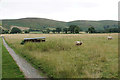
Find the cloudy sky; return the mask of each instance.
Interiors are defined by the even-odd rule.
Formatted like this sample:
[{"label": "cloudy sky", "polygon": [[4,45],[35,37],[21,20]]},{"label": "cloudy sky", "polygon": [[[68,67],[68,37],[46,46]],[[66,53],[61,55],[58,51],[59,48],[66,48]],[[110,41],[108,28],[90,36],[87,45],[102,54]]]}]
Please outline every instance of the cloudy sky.
[{"label": "cloudy sky", "polygon": [[119,0],[0,0],[0,19],[14,19],[30,17],[46,18],[51,19],[62,21],[66,21],[81,20],[118,20],[118,4]]}]

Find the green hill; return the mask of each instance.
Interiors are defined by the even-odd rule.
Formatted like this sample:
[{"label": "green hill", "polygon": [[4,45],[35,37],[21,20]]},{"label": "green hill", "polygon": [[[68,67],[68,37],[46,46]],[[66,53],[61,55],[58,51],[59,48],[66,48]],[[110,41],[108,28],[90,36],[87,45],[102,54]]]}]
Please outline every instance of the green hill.
[{"label": "green hill", "polygon": [[33,28],[34,29],[38,29],[51,28],[61,27],[62,28],[67,27],[67,23],[65,22],[53,20],[40,18],[25,18],[23,19],[19,19],[7,20],[3,20],[2,22],[2,26],[8,28],[9,29],[11,25],[25,27]]},{"label": "green hill", "polygon": [[62,28],[69,27],[71,25],[78,25],[81,29],[85,31],[90,27],[92,26],[96,28],[95,29],[99,31],[100,30],[105,30],[103,29],[107,27],[111,28],[115,28],[118,27],[118,22],[116,21],[108,20],[94,21],[82,20],[78,20],[69,22],[59,21],[49,19],[39,18],[24,18],[22,19],[16,19],[2,20],[2,26],[8,29],[10,29],[10,26],[15,26],[28,27],[34,29],[39,29],[54,28],[60,27]]},{"label": "green hill", "polygon": [[87,21],[83,20],[80,20],[76,21],[68,22],[69,25],[75,24],[73,25],[79,25],[83,30],[87,30],[88,28],[88,27],[92,26],[95,27],[96,30],[104,30],[104,26],[105,27],[109,26],[109,28],[113,28],[118,27],[118,23],[119,22],[110,20],[98,21],[89,21],[85,20]]},{"label": "green hill", "polygon": [[0,20],[0,27],[2,24],[2,20]]}]

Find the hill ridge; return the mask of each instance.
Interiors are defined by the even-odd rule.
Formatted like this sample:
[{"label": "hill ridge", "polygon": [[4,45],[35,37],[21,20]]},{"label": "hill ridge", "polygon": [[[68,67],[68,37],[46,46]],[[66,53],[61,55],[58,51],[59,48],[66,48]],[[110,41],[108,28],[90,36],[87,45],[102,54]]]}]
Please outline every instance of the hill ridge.
[{"label": "hill ridge", "polygon": [[105,25],[106,26],[109,26],[110,28],[114,28],[118,27],[118,21],[112,20],[102,20],[98,21],[92,20],[76,20],[67,22],[63,21],[59,21],[51,19],[43,18],[38,18],[30,17],[32,18],[28,18],[14,19],[3,19],[2,22],[2,26],[8,29],[10,29],[10,26],[17,26],[28,27],[34,29],[39,29],[54,28],[58,28],[56,27],[64,28],[69,27],[71,25],[77,25],[84,31],[86,31],[90,26],[94,26],[96,30],[104,30]]}]

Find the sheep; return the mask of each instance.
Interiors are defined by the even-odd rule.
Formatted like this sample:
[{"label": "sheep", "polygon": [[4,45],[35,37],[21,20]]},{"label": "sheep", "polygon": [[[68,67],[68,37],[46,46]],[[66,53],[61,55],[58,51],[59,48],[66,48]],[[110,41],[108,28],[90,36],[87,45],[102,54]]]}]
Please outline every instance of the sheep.
[{"label": "sheep", "polygon": [[112,36],[108,36],[108,38],[107,36],[108,40],[112,40],[113,39]]},{"label": "sheep", "polygon": [[81,41],[76,41],[76,45],[82,45],[84,43]]}]

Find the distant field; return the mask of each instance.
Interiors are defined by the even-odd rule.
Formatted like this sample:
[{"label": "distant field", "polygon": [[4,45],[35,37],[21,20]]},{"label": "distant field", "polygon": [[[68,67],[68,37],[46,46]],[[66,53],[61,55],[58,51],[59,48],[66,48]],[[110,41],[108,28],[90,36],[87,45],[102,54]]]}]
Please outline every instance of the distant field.
[{"label": "distant field", "polygon": [[[113,36],[113,40],[107,40],[107,36],[110,34],[6,34],[8,35],[4,35],[6,40],[11,47],[20,55],[33,64],[37,69],[41,70],[50,77],[59,78],[117,78],[118,76],[118,34],[111,34],[109,35]],[[23,45],[20,44],[23,39],[29,37],[46,37],[46,42],[44,43],[27,43]],[[79,46],[76,46],[74,42],[79,40],[81,40],[83,41],[83,45]]]},{"label": "distant field", "polygon": [[2,21],[0,19],[0,27],[2,25]]},{"label": "distant field", "polygon": [[[21,72],[19,68],[16,64],[15,62],[6,49],[2,44],[2,78],[22,78],[20,79],[23,80],[25,79],[21,79],[25,77],[24,76],[22,72]],[[2,40],[2,39],[1,38],[1,40]]]},{"label": "distant field", "polygon": [[33,31],[29,33],[33,34],[42,34],[42,32],[38,31]]}]

